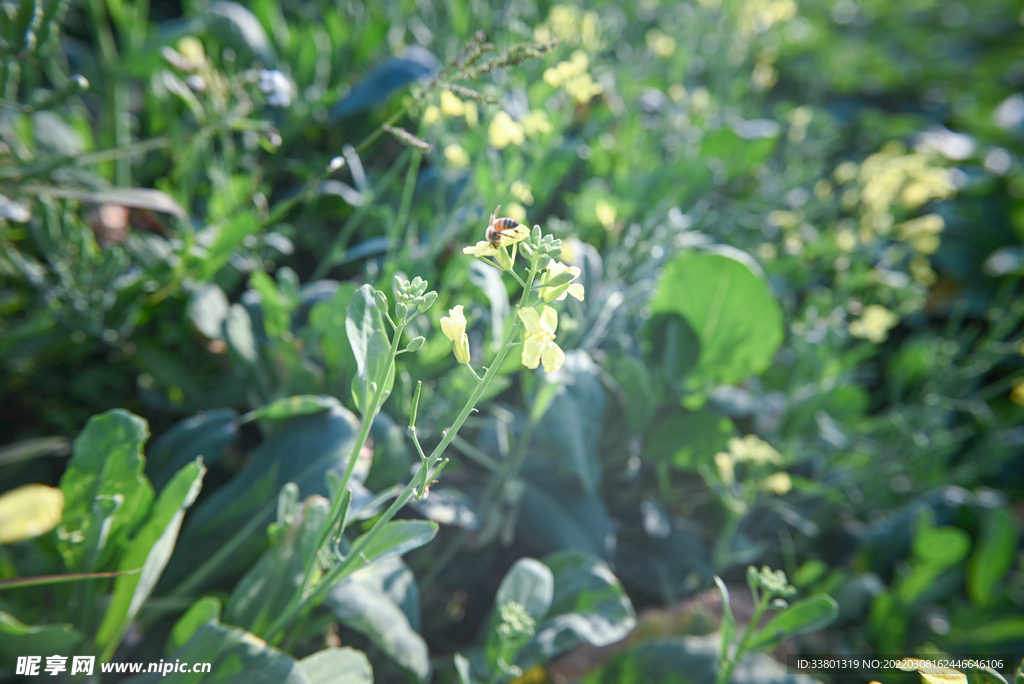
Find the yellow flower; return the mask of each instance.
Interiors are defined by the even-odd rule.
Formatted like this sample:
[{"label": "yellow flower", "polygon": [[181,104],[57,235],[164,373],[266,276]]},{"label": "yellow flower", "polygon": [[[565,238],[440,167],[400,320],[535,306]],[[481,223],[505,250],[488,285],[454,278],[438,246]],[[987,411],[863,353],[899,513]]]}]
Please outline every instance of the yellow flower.
[{"label": "yellow flower", "polygon": [[[542,277],[540,291],[541,297],[547,302],[564,300],[567,294],[571,295],[580,301],[584,301],[584,290],[583,285],[571,282],[581,275],[581,268],[568,265],[551,259]],[[563,283],[550,286],[546,285],[557,278]],[[572,276],[567,280],[563,274]]]},{"label": "yellow flower", "polygon": [[59,489],[37,484],[30,484],[16,488],[0,496],[0,544],[12,543],[40,536],[53,529],[61,521],[64,503],[64,493]]},{"label": "yellow flower", "polygon": [[719,472],[719,476],[723,484],[730,486],[735,482],[735,463],[733,459],[728,453],[722,452],[715,453],[714,459]]},{"label": "yellow flower", "polygon": [[522,362],[527,368],[534,369],[542,362],[545,371],[550,373],[558,370],[564,361],[565,357],[564,353],[554,341],[557,324],[557,313],[552,307],[542,306],[539,314],[535,308],[520,309],[518,314],[525,327],[522,356]]},{"label": "yellow flower", "polygon": [[543,110],[533,110],[522,118],[522,125],[524,132],[527,137],[533,137],[539,134],[546,134],[552,132],[552,127],[549,121],[547,112]]},{"label": "yellow flower", "polygon": [[441,330],[452,343],[453,352],[459,364],[468,364],[470,360],[468,337],[466,333],[467,322],[464,316],[462,305],[458,305],[449,310],[449,316],[440,318]]},{"label": "yellow flower", "polygon": [[441,114],[440,110],[437,106],[431,105],[424,110],[422,121],[425,126],[433,126],[441,120]]},{"label": "yellow flower", "polygon": [[531,186],[519,180],[515,180],[511,185],[510,192],[518,201],[525,205],[532,205],[534,202]]},{"label": "yellow flower", "polygon": [[646,33],[646,43],[649,49],[660,57],[668,57],[676,50],[676,40],[657,29],[652,29]]},{"label": "yellow flower", "polygon": [[1010,394],[1011,402],[1020,406],[1024,406],[1024,380],[1019,380],[1013,387]]},{"label": "yellow flower", "polygon": [[765,479],[763,483],[764,489],[781,496],[789,492],[792,488],[792,482],[790,476],[784,472],[777,472]]},{"label": "yellow flower", "polygon": [[518,145],[522,145],[525,140],[524,130],[522,125],[514,121],[508,113],[504,111],[499,111],[494,117],[488,129],[488,135],[491,145],[496,149],[503,149],[511,144]]},{"label": "yellow flower", "polygon": [[527,218],[526,209],[519,203],[514,202],[508,204],[505,212],[508,217],[517,220],[525,230],[516,230],[510,235],[503,236],[502,241],[511,240],[514,242],[518,242],[525,238],[527,234],[524,224]]},{"label": "yellow flower", "polygon": [[477,103],[471,100],[469,100],[464,102],[464,115],[466,122],[469,127],[474,128],[479,124],[479,109]]},{"label": "yellow flower", "polygon": [[777,464],[781,463],[782,457],[771,445],[754,435],[748,435],[743,438],[731,438],[728,443],[729,454],[738,462],[751,462],[757,464],[763,464],[768,463]]},{"label": "yellow flower", "polygon": [[471,161],[468,153],[459,144],[448,144],[444,149],[444,155],[447,161],[455,168],[464,168],[469,166]]},{"label": "yellow flower", "polygon": [[614,206],[604,200],[597,200],[595,207],[595,212],[598,220],[606,230],[613,230],[617,216],[617,212]]},{"label": "yellow flower", "polygon": [[899,319],[897,315],[884,307],[879,305],[872,305],[865,308],[860,319],[850,323],[848,328],[851,335],[860,338],[864,338],[876,343],[884,342],[887,338],[888,331],[898,323]]},{"label": "yellow flower", "polygon": [[447,90],[443,90],[440,96],[440,108],[442,113],[450,117],[460,117],[464,115],[465,109],[463,101],[451,92]]},{"label": "yellow flower", "polygon": [[505,271],[510,270],[513,264],[510,256],[506,249],[505,241],[510,240],[514,241],[511,236],[503,236],[501,246],[495,246],[486,241],[479,241],[475,245],[464,247],[462,252],[480,258],[493,258],[496,262],[499,268]]}]

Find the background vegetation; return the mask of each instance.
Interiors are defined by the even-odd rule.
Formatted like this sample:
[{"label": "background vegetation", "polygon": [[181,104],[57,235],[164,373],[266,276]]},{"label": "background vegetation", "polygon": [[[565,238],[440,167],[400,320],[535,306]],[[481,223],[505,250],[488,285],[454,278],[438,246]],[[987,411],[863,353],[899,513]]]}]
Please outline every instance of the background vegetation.
[{"label": "background vegetation", "polygon": [[[961,2],[853,0],[704,0],[579,6],[516,2],[150,2],[146,0],[0,0],[0,491],[0,677],[13,676],[17,655],[94,654],[119,661],[214,661],[214,681],[368,681],[805,682],[782,665],[786,653],[1001,656],[1008,681],[1024,647],[1024,507],[1024,165],[1024,14],[1009,0]],[[272,626],[316,561],[333,488],[357,448],[344,553],[420,465],[405,429],[414,405],[420,442],[436,446],[477,383],[453,355],[438,318],[463,305],[473,362],[488,365],[512,322],[518,288],[496,269],[466,255],[498,203],[505,214],[563,240],[560,260],[579,268],[586,299],[556,303],[564,364],[555,374],[526,370],[511,353],[447,452],[450,463],[426,496],[401,510],[402,535],[279,633]],[[394,276],[428,280],[438,301],[405,329],[424,346],[397,357],[392,388],[361,452],[356,442],[370,379],[349,321],[370,284],[394,300]],[[811,673],[821,681],[917,681],[914,673]],[[26,586],[25,577],[136,570],[143,573]],[[781,616],[748,641],[741,636],[763,611]],[[740,660],[727,646],[735,637],[756,652]],[[749,575],[748,564],[786,571]]]}]

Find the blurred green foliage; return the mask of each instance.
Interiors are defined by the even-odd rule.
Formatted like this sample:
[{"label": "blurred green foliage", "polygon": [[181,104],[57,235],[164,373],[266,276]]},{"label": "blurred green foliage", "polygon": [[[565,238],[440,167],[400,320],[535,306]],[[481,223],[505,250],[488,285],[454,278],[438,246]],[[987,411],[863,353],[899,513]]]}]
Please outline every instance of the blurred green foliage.
[{"label": "blurred green foliage", "polygon": [[[214,678],[265,676],[274,681],[437,682],[805,682],[763,652],[780,644],[791,652],[923,656],[1020,654],[1024,645],[1024,555],[1021,548],[1024,420],[1024,16],[1013,1],[643,0],[633,5],[427,2],[0,0],[0,495],[32,482],[33,506],[0,507],[0,531],[37,527],[39,534],[0,545],[0,676],[12,675],[18,655],[87,654],[137,663],[165,658],[223,663]],[[490,366],[516,314],[505,278],[461,249],[478,241],[496,205],[509,217],[562,239],[562,261],[579,268],[586,299],[554,302],[565,363],[552,375],[525,370],[511,353],[447,454],[451,461],[426,498],[413,500],[368,557],[270,644],[258,642],[301,586],[362,424],[383,344],[371,286],[389,292],[394,276],[423,277],[438,291],[436,307],[407,326],[403,346],[422,335],[422,348],[399,355],[368,445],[353,463],[340,550],[369,530],[419,462],[403,427],[416,406],[416,436],[427,447],[440,443],[476,382],[451,356],[438,317],[462,305],[472,357]],[[748,564],[785,569],[794,605],[771,604],[764,583],[740,590]],[[916,682],[915,672],[859,672],[857,681]],[[28,585],[33,577],[74,574],[75,581]]]}]

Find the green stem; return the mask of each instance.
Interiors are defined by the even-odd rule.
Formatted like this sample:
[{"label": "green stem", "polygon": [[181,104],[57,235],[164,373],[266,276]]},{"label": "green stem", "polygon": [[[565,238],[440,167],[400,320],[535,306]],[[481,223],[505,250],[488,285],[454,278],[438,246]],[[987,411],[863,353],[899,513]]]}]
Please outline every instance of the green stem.
[{"label": "green stem", "polygon": [[[268,643],[273,643],[280,633],[295,617],[319,602],[336,583],[355,569],[357,562],[365,562],[361,557],[363,551],[382,532],[384,528],[414,495],[420,483],[420,478],[412,478],[388,509],[379,516],[373,527],[352,546],[345,561],[331,569],[311,592],[303,598],[291,602],[268,629],[264,637]],[[518,333],[521,322],[517,313],[501,348],[478,386],[474,389],[459,415],[430,455],[424,467],[428,469],[426,479],[428,483],[442,468],[445,464],[439,463],[441,455],[454,438],[497,373],[513,343]],[[368,431],[365,423],[352,458],[356,456]],[[520,307],[529,300],[530,287],[523,291]],[[531,268],[527,283],[531,285],[536,274],[536,263]],[[393,364],[397,344],[393,342],[391,360]],[[337,516],[336,505],[332,509],[331,519]],[[396,332],[396,340],[401,336]]]},{"label": "green stem", "polygon": [[768,596],[767,592],[760,596],[755,593],[755,610],[753,615],[745,630],[742,638],[738,645],[736,652],[727,662],[725,668],[719,670],[716,680],[716,684],[728,684],[731,678],[733,671],[747,649],[748,644],[768,605]]}]

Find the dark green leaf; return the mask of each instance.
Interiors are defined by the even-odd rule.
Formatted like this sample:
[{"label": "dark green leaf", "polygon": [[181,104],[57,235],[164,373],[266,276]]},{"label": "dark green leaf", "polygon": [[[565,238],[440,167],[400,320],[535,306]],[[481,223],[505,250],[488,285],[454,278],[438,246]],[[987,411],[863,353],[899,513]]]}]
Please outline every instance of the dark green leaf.
[{"label": "dark green leaf", "polygon": [[[363,550],[361,554],[367,562],[374,562],[402,555],[431,541],[436,534],[439,526],[436,522],[419,520],[394,520],[387,523],[382,531]],[[359,544],[368,532],[357,539],[354,544]]]},{"label": "dark green leaf", "polygon": [[522,605],[538,624],[543,621],[552,603],[554,592],[554,577],[550,568],[539,561],[529,558],[523,558],[516,561],[503,578],[495,598],[495,606],[500,606],[510,601],[514,601]]},{"label": "dark green leaf", "polygon": [[336,121],[373,107],[382,102],[394,91],[420,79],[428,77],[438,69],[439,63],[434,55],[421,46],[413,45],[406,49],[401,55],[389,58],[376,69],[367,74],[362,81],[353,88],[348,95],[333,106],[330,111],[331,118]]},{"label": "dark green leaf", "polygon": [[1005,507],[990,511],[985,519],[981,537],[970,559],[967,570],[967,587],[972,600],[979,605],[986,605],[991,601],[998,583],[1012,567],[1015,553],[1018,547],[1018,538],[1016,526],[1012,513]]},{"label": "dark green leaf", "polygon": [[393,385],[395,368],[390,355],[391,342],[384,330],[383,321],[375,303],[374,288],[369,285],[363,285],[356,291],[348,305],[346,317],[346,331],[357,366],[357,372],[352,381],[353,400],[358,410],[365,416],[370,409],[369,405],[374,394],[373,384],[384,381],[384,388],[380,398],[381,403],[387,398]]},{"label": "dark green leaf", "polygon": [[76,648],[83,640],[84,636],[70,624],[55,624],[34,626],[26,625],[7,613],[0,611],[0,662],[9,668],[19,656],[35,654],[68,654],[76,652]]},{"label": "dark green leaf", "polygon": [[578,481],[559,477],[549,467],[530,472],[522,498],[517,526],[521,535],[539,552],[546,553],[567,549],[580,549],[601,557],[606,557],[609,553],[607,542],[613,529],[605,503],[598,495],[583,491]]},{"label": "dark green leaf", "polygon": [[192,293],[188,307],[188,315],[197,330],[209,339],[222,339],[223,324],[228,315],[230,304],[224,292],[216,285],[212,283],[206,283],[197,287]]},{"label": "dark green leaf", "polygon": [[315,395],[304,395],[281,398],[246,414],[241,418],[241,422],[245,423],[257,420],[280,420],[302,415],[317,413],[329,410],[337,404],[337,400],[332,397]]},{"label": "dark green leaf", "polygon": [[148,449],[146,469],[155,487],[160,490],[171,477],[186,465],[201,456],[205,465],[209,466],[218,460],[226,448],[235,441],[238,433],[237,413],[233,409],[225,408],[201,413],[179,422],[152,443]]}]

